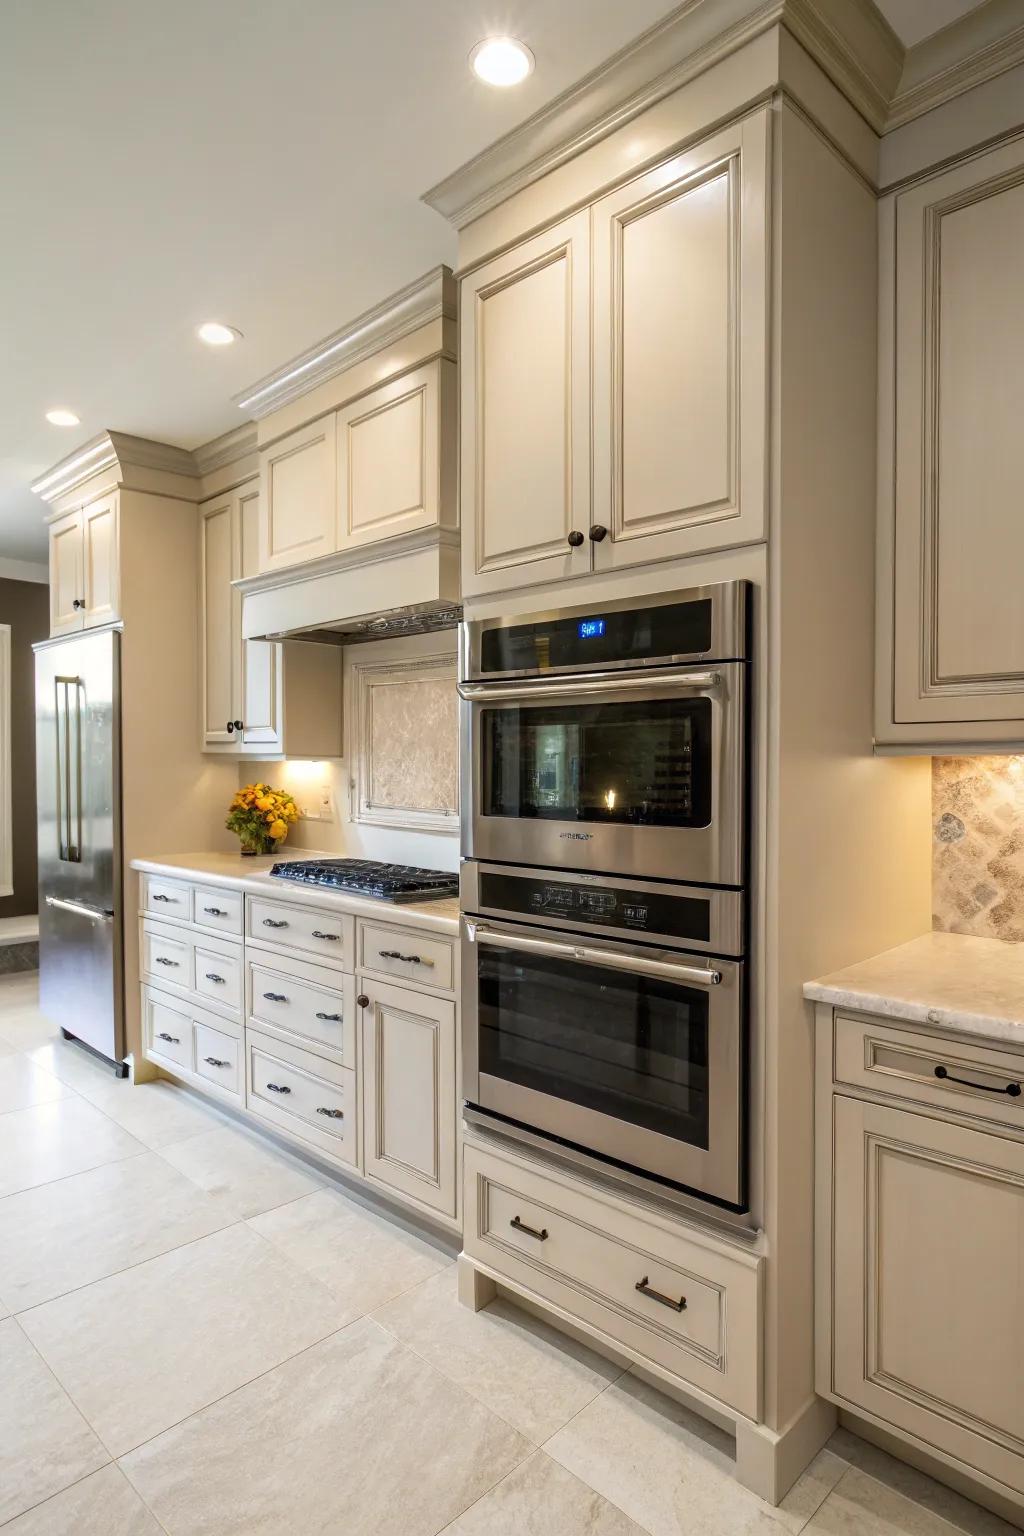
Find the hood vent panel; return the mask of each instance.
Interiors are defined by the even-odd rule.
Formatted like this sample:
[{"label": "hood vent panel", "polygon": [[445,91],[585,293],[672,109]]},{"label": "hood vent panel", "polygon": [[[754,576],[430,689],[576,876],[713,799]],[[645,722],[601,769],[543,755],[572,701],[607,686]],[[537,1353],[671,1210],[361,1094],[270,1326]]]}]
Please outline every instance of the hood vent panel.
[{"label": "hood vent panel", "polygon": [[418,635],[456,628],[463,616],[462,605],[447,602],[414,605],[384,613],[344,619],[326,625],[272,634],[266,638],[276,640],[303,640],[321,644],[349,645],[404,636]]}]

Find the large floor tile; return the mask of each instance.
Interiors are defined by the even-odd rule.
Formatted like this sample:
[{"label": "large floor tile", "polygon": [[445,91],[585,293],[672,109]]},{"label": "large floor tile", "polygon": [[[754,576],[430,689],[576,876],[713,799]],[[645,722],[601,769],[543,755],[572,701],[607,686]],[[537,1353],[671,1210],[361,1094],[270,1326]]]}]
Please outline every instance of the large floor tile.
[{"label": "large floor tile", "polygon": [[838,1429],[830,1441],[828,1449],[845,1463],[858,1468],[894,1492],[900,1494],[946,1521],[969,1536],[1011,1536],[1016,1528],[953,1490],[845,1429]]},{"label": "large floor tile", "polygon": [[176,1536],[294,1536],[298,1533],[350,1532],[354,1536],[433,1536],[527,1455],[530,1446],[505,1423],[445,1379],[371,1320],[365,1318],[142,1447],[124,1460],[124,1470],[165,1527]]},{"label": "large floor tile", "polygon": [[0,1196],[44,1183],[143,1152],[144,1146],[89,1102],[75,1095],[0,1115]]},{"label": "large floor tile", "polygon": [[896,1491],[856,1468],[850,1468],[805,1528],[805,1536],[955,1536],[956,1528],[934,1511]]},{"label": "large floor tile", "polygon": [[126,1080],[105,1078],[91,1085],[77,1084],[77,1091],[141,1142],[155,1150],[222,1125],[224,1121],[214,1110],[194,1095],[168,1081],[157,1081],[136,1085]]},{"label": "large floor tile", "polygon": [[343,1304],[350,1320],[362,1315],[453,1264],[453,1260],[444,1252],[386,1219],[364,1209],[334,1189],[325,1189],[252,1220],[251,1225],[286,1254],[292,1261],[328,1286]]},{"label": "large floor tile", "polygon": [[330,1292],[297,1269],[254,1232],[241,1223],[20,1315],[20,1323],[112,1453],[118,1456],[309,1346],[339,1326],[343,1310]]},{"label": "large floor tile", "polygon": [[0,1004],[0,1038],[19,1051],[28,1051],[51,1040],[61,1038],[59,1027],[38,1010],[30,1000],[14,1003]]},{"label": "large floor tile", "polygon": [[39,1069],[26,1055],[12,1051],[0,1057],[0,1114],[69,1096],[71,1090],[48,1073]]},{"label": "large floor tile", "polygon": [[722,1431],[628,1374],[599,1397],[547,1442],[544,1450],[655,1536],[703,1536],[721,1532],[731,1536],[777,1536],[802,1529],[845,1469],[836,1457],[821,1461],[798,1483],[777,1511],[735,1481],[734,1441]]},{"label": "large floor tile", "polygon": [[116,1465],[111,1464],[35,1507],[4,1527],[4,1536],[162,1536],[162,1528],[149,1511]]},{"label": "large floor tile", "polygon": [[19,1327],[15,1319],[0,1322],[0,1523],[10,1519],[109,1462],[108,1454]]},{"label": "large floor tile", "polygon": [[125,1080],[116,1077],[113,1065],[78,1042],[65,1040],[59,1034],[33,1047],[29,1054],[33,1065],[49,1074],[70,1088],[83,1093],[88,1098],[90,1088],[99,1091],[114,1086],[125,1092],[131,1091],[131,1085]]},{"label": "large floor tile", "polygon": [[539,1450],[445,1529],[444,1536],[646,1536],[643,1530],[613,1505]]},{"label": "large floor tile", "polygon": [[619,1376],[621,1369],[501,1298],[477,1314],[458,1304],[455,1270],[449,1270],[403,1294],[374,1313],[375,1318],[421,1355],[539,1445]]},{"label": "large floor tile", "polygon": [[324,1182],[302,1165],[255,1135],[232,1126],[220,1125],[162,1148],[160,1154],[237,1217],[255,1216],[320,1189]]},{"label": "large floor tile", "polygon": [[0,1201],[0,1295],[12,1311],[27,1309],[219,1230],[233,1221],[233,1214],[201,1191],[153,1152],[124,1160],[8,1196]]}]

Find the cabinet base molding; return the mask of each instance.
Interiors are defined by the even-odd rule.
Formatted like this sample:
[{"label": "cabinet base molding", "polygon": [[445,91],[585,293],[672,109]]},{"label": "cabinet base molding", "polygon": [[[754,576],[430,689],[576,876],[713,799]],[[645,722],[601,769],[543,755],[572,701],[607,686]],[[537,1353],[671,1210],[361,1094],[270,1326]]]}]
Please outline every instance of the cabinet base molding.
[{"label": "cabinet base molding", "polygon": [[738,1481],[774,1507],[780,1503],[812,1460],[826,1443],[836,1427],[837,1415],[835,1405],[815,1395],[781,1432],[744,1420],[736,1420],[736,1476]]}]

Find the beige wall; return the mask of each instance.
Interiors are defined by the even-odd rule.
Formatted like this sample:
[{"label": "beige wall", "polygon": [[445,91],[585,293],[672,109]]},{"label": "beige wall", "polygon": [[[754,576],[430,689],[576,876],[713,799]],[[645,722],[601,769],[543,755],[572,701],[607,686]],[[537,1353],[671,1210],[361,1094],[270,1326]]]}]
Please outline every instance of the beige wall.
[{"label": "beige wall", "polygon": [[935,757],[932,766],[932,811],[933,927],[937,930],[1024,942],[1024,756]]},{"label": "beige wall", "polygon": [[0,899],[0,919],[34,913],[37,909],[34,669],[33,643],[46,638],[49,631],[49,588],[44,584],[0,579],[0,623],[11,625],[12,669],[11,728],[12,752],[13,896]]}]

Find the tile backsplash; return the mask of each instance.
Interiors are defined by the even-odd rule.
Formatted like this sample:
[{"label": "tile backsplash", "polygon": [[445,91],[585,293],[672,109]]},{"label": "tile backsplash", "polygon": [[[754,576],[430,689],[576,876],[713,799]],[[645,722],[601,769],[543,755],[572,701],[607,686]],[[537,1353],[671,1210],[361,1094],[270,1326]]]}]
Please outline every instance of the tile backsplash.
[{"label": "tile backsplash", "polygon": [[1024,756],[986,756],[933,759],[932,800],[933,862],[933,927],[937,930],[1024,942]]}]

